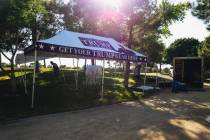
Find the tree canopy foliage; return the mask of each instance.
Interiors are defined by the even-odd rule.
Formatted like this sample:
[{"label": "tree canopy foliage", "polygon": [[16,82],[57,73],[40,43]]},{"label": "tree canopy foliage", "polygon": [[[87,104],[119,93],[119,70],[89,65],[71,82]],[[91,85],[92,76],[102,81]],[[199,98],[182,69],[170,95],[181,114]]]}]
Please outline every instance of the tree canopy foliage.
[{"label": "tree canopy foliage", "polygon": [[[28,46],[30,41],[34,45],[37,40],[47,38],[59,31],[63,29],[80,32],[89,33],[110,37],[112,37],[128,46],[128,47],[144,53],[148,56],[150,61],[155,62],[161,62],[164,48],[164,45],[161,40],[161,35],[169,36],[170,32],[168,28],[169,25],[178,20],[182,20],[188,7],[188,3],[172,4],[167,0],[163,0],[159,6],[155,0],[121,0],[116,6],[106,5],[103,1],[95,0],[71,0],[65,5],[62,0],[2,0],[0,3],[0,50],[4,55],[4,52],[12,52],[11,64],[13,64],[15,54],[18,50]],[[127,72],[129,72],[129,65],[127,65]],[[124,79],[128,79],[128,77]]]},{"label": "tree canopy foliage", "polygon": [[173,42],[166,50],[165,55],[165,61],[170,64],[172,64],[174,56],[175,57],[189,57],[198,56],[198,50],[200,46],[200,42],[196,39],[192,38],[181,38],[183,39],[178,39]]},{"label": "tree canopy foliage", "polygon": [[200,19],[204,20],[205,24],[207,24],[207,28],[210,32],[210,0],[196,0],[198,1],[194,2],[191,4],[192,8],[192,14]]},{"label": "tree canopy foliage", "polygon": [[[11,73],[7,75],[11,78],[11,83],[13,92],[16,92],[16,85],[14,71],[14,58],[16,53],[19,49],[24,48],[25,44],[26,43],[28,39],[28,35],[23,31],[23,21],[21,17],[22,8],[24,4],[23,1],[13,0],[7,0],[9,1],[4,0],[6,1],[1,1],[0,6],[1,4],[0,15],[0,53],[4,55],[9,61],[11,66]],[[9,52],[11,53],[11,57],[8,57],[5,53],[5,52]],[[5,72],[5,71],[1,64],[0,67],[3,72]]]},{"label": "tree canopy foliage", "polygon": [[[16,86],[15,82],[14,67],[14,59],[16,54],[18,50],[22,50],[27,46],[29,45],[29,42],[33,42],[33,45],[39,36],[47,37],[48,36],[49,37],[56,28],[53,26],[56,20],[56,14],[54,9],[52,9],[51,5],[49,5],[56,1],[53,1],[47,2],[43,0],[4,0],[0,1],[0,37],[0,53],[4,55],[6,59],[8,59],[10,63],[11,69],[11,71],[9,75],[11,79],[13,90],[15,93]],[[11,55],[11,57],[10,57],[4,53],[8,51]],[[1,71],[5,71],[3,67],[0,65]],[[40,35],[38,35],[38,30],[40,31]]]},{"label": "tree canopy foliage", "polygon": [[[204,22],[207,26],[207,30],[209,30],[210,32],[210,0],[197,0],[197,1],[191,4],[192,8],[192,14],[200,19],[204,21]],[[204,58],[204,62],[205,66],[204,64],[205,69],[206,69],[210,70],[210,37],[208,37],[202,42],[201,47],[198,52],[200,56]]]},{"label": "tree canopy foliage", "polygon": [[201,43],[201,47],[200,47],[198,52],[199,56],[203,57],[204,61],[205,66],[204,64],[204,66],[206,70],[210,70],[210,36],[208,37]]},{"label": "tree canopy foliage", "polygon": [[[122,0],[115,6],[105,5],[103,1],[89,0],[72,0],[66,7],[63,11],[64,19],[64,28],[70,30],[82,32],[111,37],[125,44],[130,48],[140,51],[149,57],[149,60],[156,62],[161,62],[164,48],[164,45],[161,40],[161,35],[168,36],[170,35],[170,30],[169,32],[168,26],[174,22],[183,19],[185,15],[185,12],[189,7],[188,3],[173,4],[166,0],[163,0],[160,5],[156,4],[156,0]],[[127,73],[129,70],[127,68]]]}]

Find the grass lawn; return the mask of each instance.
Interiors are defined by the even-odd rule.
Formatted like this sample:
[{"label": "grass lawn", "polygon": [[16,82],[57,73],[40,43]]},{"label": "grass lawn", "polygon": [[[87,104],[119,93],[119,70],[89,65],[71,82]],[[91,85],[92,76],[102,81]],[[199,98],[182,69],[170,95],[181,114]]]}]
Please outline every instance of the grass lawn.
[{"label": "grass lawn", "polygon": [[[140,92],[135,92],[125,89],[123,85],[123,78],[122,74],[115,75],[106,71],[105,75],[104,88],[104,97],[102,100],[100,99],[101,91],[101,85],[93,86],[87,86],[85,83],[85,75],[83,71],[79,71],[79,77],[78,81],[79,89],[75,91],[75,81],[74,70],[64,70],[65,82],[62,77],[58,78],[58,79],[53,76],[51,69],[42,69],[40,74],[38,74],[36,79],[35,98],[35,107],[32,111],[30,108],[31,101],[32,73],[32,69],[26,71],[27,77],[27,87],[28,94],[24,94],[24,89],[23,82],[21,77],[26,73],[18,71],[15,74],[17,78],[17,84],[18,90],[16,95],[11,96],[10,91],[10,80],[4,76],[0,76],[0,90],[1,88],[0,97],[0,122],[4,121],[19,118],[37,115],[53,113],[68,111],[73,111],[107,104],[111,104],[120,102],[124,101],[133,100],[135,95],[135,98],[141,98],[143,94]],[[135,85],[135,81],[133,79],[129,79],[129,86]],[[148,80],[150,81],[154,81],[154,77],[149,77]]]},{"label": "grass lawn", "polygon": [[205,82],[210,83],[210,78],[206,78],[205,81]]}]

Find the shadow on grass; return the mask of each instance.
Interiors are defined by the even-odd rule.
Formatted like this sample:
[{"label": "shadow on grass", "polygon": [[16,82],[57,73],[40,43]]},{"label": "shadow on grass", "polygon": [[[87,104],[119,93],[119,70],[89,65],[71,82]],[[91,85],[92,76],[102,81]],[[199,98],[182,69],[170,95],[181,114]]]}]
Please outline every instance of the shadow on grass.
[{"label": "shadow on grass", "polygon": [[17,84],[18,86],[18,94],[14,96],[6,96],[10,94],[2,94],[10,92],[10,87],[9,80],[0,81],[1,94],[0,97],[0,121],[10,120],[13,119],[31,116],[36,115],[53,113],[78,110],[92,107],[97,106],[110,104],[137,99],[141,98],[141,93],[137,92],[133,93],[132,91],[125,88],[122,83],[124,78],[120,77],[109,77],[109,72],[105,76],[104,92],[103,99],[100,99],[101,95],[101,84],[93,86],[89,86],[85,84],[85,76],[84,72],[80,71],[78,78],[78,90],[75,89],[75,72],[72,70],[64,70],[65,82],[62,76],[56,78],[51,71],[47,71],[43,73],[37,74],[36,81],[35,95],[34,102],[35,107],[32,111],[30,108],[31,104],[32,79],[32,74],[27,74],[27,88],[28,94],[24,94],[24,89],[23,82],[20,76]]},{"label": "shadow on grass", "polygon": [[[190,92],[186,94],[171,94],[167,89],[158,96],[153,96],[148,99],[143,99],[139,101],[134,101],[126,102],[108,107],[104,107],[105,111],[101,108],[95,109],[92,110],[92,116],[90,109],[82,113],[78,113],[74,115],[67,116],[68,119],[72,116],[83,120],[82,125],[77,122],[70,122],[77,126],[82,127],[82,131],[90,136],[98,136],[98,133],[106,133],[99,136],[106,136],[110,134],[112,137],[116,136],[118,138],[126,139],[163,140],[169,139],[176,140],[182,139],[187,140],[195,139],[196,140],[206,140],[210,139],[210,129],[209,131],[210,124],[203,119],[210,113],[210,106],[209,99],[210,101],[209,91],[204,92],[196,92],[194,93]],[[120,78],[115,79],[106,77],[105,82],[105,89],[104,98],[108,101],[99,101],[100,93],[100,86],[90,87],[85,87],[81,81],[85,79],[79,79],[80,85],[81,83],[79,90],[75,91],[74,77],[73,73],[65,73],[67,76],[67,80],[64,84],[62,80],[57,83],[49,82],[45,84],[41,84],[46,77],[53,79],[51,72],[44,74],[42,78],[38,78],[38,84],[36,89],[35,108],[34,112],[30,113],[25,110],[25,116],[51,113],[82,109],[97,105],[101,105],[111,101],[118,101],[124,99],[130,100],[132,98],[128,91],[122,87]],[[73,125],[71,123],[69,127],[63,128],[69,120],[60,121],[64,115],[59,115],[50,121],[50,117],[45,117],[48,121],[48,125],[53,124],[59,124],[58,129],[62,129],[62,134],[66,131],[69,133],[70,128]],[[21,130],[16,124],[16,129],[19,128],[19,135],[26,132]],[[27,123],[26,128],[34,128],[26,122]],[[90,118],[93,117],[95,121],[90,122]],[[39,122],[45,123],[45,120],[38,120]],[[48,127],[40,127],[41,130],[48,128]],[[82,137],[80,133],[75,133],[76,136],[80,135]],[[94,128],[98,128],[97,133],[96,132]],[[81,72],[80,77],[84,78]],[[17,134],[18,129],[13,133]],[[71,128],[71,133],[75,132],[73,130]],[[22,126],[22,122],[18,125]],[[103,115],[106,117],[101,117]],[[23,112],[21,112],[22,116]]]}]

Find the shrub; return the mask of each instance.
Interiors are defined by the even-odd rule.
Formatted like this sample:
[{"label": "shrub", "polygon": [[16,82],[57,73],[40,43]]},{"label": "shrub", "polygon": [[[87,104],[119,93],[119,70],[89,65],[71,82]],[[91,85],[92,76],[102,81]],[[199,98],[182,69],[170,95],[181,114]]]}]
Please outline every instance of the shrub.
[{"label": "shrub", "polygon": [[60,68],[66,68],[66,65],[60,65]]},{"label": "shrub", "polygon": [[164,68],[163,71],[165,74],[170,74],[170,69],[168,68]]}]

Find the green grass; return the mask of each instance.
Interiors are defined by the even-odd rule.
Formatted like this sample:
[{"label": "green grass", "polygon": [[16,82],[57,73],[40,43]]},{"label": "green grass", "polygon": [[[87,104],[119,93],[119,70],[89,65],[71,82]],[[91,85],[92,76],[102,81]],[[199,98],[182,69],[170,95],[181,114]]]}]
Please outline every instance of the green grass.
[{"label": "green grass", "polygon": [[[22,72],[18,71],[20,72],[15,72],[15,77],[17,78],[25,75],[26,74],[32,73],[30,72]],[[9,80],[11,78],[7,75],[1,75],[0,77],[0,81],[7,80]]]},{"label": "green grass", "polygon": [[205,82],[210,83],[210,78],[206,78],[205,81]]},{"label": "green grass", "polygon": [[[31,103],[32,81],[32,77],[33,69],[26,69],[27,84],[27,88],[28,94],[25,94],[24,90],[23,81],[24,72],[16,69],[15,74],[17,78],[17,96],[11,96],[10,79],[4,75],[0,75],[0,90],[1,88],[0,97],[0,121],[2,121],[19,118],[37,115],[44,114],[54,113],[67,111],[71,111],[93,107],[103,105],[116,103],[142,98],[143,95],[142,92],[134,91],[126,89],[123,85],[123,74],[121,73],[114,74],[107,71],[105,72],[104,87],[104,95],[102,100],[101,97],[101,85],[89,86],[85,84],[85,73],[80,70],[78,82],[79,88],[77,91],[75,88],[75,69],[67,69],[63,70],[65,77],[65,82],[62,76],[58,78],[54,77],[53,73],[51,68],[42,68],[41,73],[37,74],[36,78],[35,99],[34,98],[35,107],[32,111],[30,108]],[[155,76],[148,76],[147,79],[148,82],[155,82]],[[129,81],[129,86],[135,85],[135,81],[133,80],[131,74]],[[143,81],[144,76],[142,76],[141,81]]]},{"label": "green grass", "polygon": [[[0,80],[0,87],[1,91],[0,98],[0,121],[5,120],[24,117],[36,115],[53,113],[66,111],[70,111],[98,106],[107,104],[111,104],[135,99],[132,97],[141,98],[143,93],[139,92],[134,92],[132,93],[126,89],[123,85],[123,79],[122,74],[118,74],[115,78],[114,76],[108,72],[105,73],[104,86],[104,95],[102,100],[101,97],[101,85],[91,86],[87,86],[85,83],[85,75],[83,71],[79,71],[79,77],[78,81],[79,85],[79,89],[77,91],[75,88],[75,83],[74,70],[64,70],[65,80],[65,83],[62,77],[56,78],[53,76],[52,69],[48,68],[44,69],[41,69],[41,73],[36,76],[35,101],[35,106],[34,110],[30,110],[31,97],[32,85],[32,69],[27,70],[27,87],[28,94],[25,96],[22,76],[26,73],[25,72],[17,71],[15,74],[17,78],[17,90],[18,96],[2,96],[7,95],[11,92],[10,82],[10,78],[4,78],[5,76],[1,75]],[[132,79],[129,79],[129,86],[133,86],[136,82]]]}]

